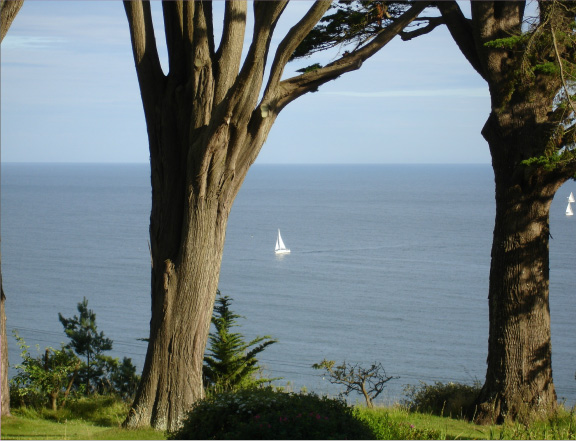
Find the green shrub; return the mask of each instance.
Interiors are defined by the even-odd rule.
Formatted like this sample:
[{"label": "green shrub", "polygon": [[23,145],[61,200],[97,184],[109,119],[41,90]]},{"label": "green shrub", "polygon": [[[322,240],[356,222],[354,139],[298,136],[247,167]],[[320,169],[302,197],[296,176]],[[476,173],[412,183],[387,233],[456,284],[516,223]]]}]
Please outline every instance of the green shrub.
[{"label": "green shrub", "polygon": [[230,308],[232,300],[229,296],[222,296],[218,289],[216,303],[213,313],[212,322],[216,331],[210,333],[208,341],[209,346],[204,358],[203,374],[204,378],[204,386],[209,394],[230,391],[238,389],[254,387],[265,384],[269,384],[274,380],[281,379],[276,377],[272,379],[257,377],[261,370],[256,357],[268,346],[278,341],[267,336],[257,337],[249,342],[245,342],[243,334],[231,332],[233,327],[237,327],[236,320],[243,317],[232,312]]},{"label": "green shrub", "polygon": [[408,410],[415,412],[429,413],[440,416],[448,416],[454,418],[465,417],[472,418],[475,410],[475,401],[479,394],[481,389],[480,384],[468,385],[460,383],[449,383],[435,382],[432,386],[424,382],[420,382],[419,386],[409,385],[404,388],[408,399],[404,403]]},{"label": "green shrub", "polygon": [[214,395],[196,403],[180,430],[169,435],[169,439],[374,439],[374,434],[368,425],[357,417],[353,408],[348,406],[344,401],[310,394],[297,394],[278,391],[271,388],[248,389]]}]

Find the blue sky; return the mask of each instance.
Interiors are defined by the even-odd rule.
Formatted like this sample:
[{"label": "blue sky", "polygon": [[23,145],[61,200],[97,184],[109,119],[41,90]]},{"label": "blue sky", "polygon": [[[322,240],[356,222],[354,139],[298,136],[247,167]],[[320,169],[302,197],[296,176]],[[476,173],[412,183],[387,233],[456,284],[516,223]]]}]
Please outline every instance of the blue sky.
[{"label": "blue sky", "polygon": [[[128,27],[122,3],[118,1],[33,1],[27,0],[2,43],[1,54],[1,160],[7,162],[95,162],[100,163],[147,162],[149,157],[145,125],[130,44]],[[325,85],[316,93],[305,95],[291,104],[280,114],[256,163],[490,163],[488,145],[479,134],[490,110],[488,86],[469,65],[445,29],[441,28],[428,35],[405,43],[397,37],[358,70]],[[311,4],[307,1],[298,1],[291,4],[276,31],[275,44]],[[334,59],[333,52],[288,65],[285,77],[292,76],[297,68],[317,62],[324,64]],[[157,19],[156,38],[164,55],[159,2],[152,2]]]}]

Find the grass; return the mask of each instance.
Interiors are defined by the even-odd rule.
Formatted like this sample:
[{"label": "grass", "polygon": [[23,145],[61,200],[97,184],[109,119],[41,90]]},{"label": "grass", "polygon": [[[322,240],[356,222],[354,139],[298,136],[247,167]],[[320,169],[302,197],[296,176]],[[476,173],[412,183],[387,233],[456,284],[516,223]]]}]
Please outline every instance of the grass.
[{"label": "grass", "polygon": [[14,416],[10,417],[2,417],[1,439],[6,440],[114,440],[127,440],[131,439],[136,440],[151,440],[166,439],[163,432],[150,429],[129,430],[118,427],[111,428],[95,425],[91,422],[80,420],[65,420],[61,422],[39,418],[21,417]]},{"label": "grass", "polygon": [[[166,433],[151,429],[129,430],[120,428],[120,424],[126,414],[127,405],[106,397],[100,397],[71,403],[68,408],[54,412],[47,410],[13,409],[13,417],[2,417],[1,439],[42,439],[46,440],[55,439],[71,440],[76,439],[100,440],[129,439],[166,439]],[[527,426],[517,423],[512,423],[499,426],[479,426],[462,419],[455,419],[408,411],[398,406],[392,407],[369,409],[359,407],[358,413],[376,427],[380,439],[576,439],[576,419],[574,413],[562,410],[554,418]]]},{"label": "grass", "polygon": [[77,439],[110,439],[166,439],[164,432],[151,429],[128,430],[120,427],[128,411],[128,405],[114,398],[102,396],[83,399],[68,404],[66,408],[55,411],[44,409],[38,410],[24,407],[12,409],[12,417],[2,417],[1,439],[13,440],[26,439],[41,439],[45,440],[56,439],[70,440]]}]

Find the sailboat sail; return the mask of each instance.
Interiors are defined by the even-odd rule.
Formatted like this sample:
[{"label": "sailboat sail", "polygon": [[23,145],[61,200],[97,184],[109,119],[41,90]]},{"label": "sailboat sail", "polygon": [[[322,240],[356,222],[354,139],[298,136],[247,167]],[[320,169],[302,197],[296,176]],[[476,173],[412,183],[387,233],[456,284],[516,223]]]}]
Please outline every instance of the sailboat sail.
[{"label": "sailboat sail", "polygon": [[569,201],[566,209],[566,214],[567,216],[571,216],[573,215],[573,211],[571,207],[571,203]]},{"label": "sailboat sail", "polygon": [[286,248],[286,247],[282,239],[280,232],[280,230],[278,230],[278,234],[275,247],[275,253],[278,254],[285,254],[290,253],[290,250]]},{"label": "sailboat sail", "polygon": [[576,202],[576,201],[572,192],[571,192],[568,198],[568,202]]}]

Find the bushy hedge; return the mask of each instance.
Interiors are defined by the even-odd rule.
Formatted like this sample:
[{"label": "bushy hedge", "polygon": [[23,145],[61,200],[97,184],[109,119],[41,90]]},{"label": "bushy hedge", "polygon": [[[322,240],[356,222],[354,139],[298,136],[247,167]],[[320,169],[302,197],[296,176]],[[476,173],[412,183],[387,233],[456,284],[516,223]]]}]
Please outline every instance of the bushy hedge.
[{"label": "bushy hedge", "polygon": [[440,416],[448,416],[454,418],[463,417],[472,418],[474,412],[475,402],[480,393],[481,387],[479,383],[472,385],[451,382],[446,384],[440,382],[436,382],[432,385],[422,382],[417,386],[412,385],[406,386],[407,400],[404,402],[408,410],[425,413],[429,413]]},{"label": "bushy hedge", "polygon": [[313,394],[289,393],[266,388],[244,390],[219,394],[197,402],[180,430],[169,435],[169,439],[375,439],[375,435],[368,424],[355,416],[354,409],[341,400],[318,396]]}]

